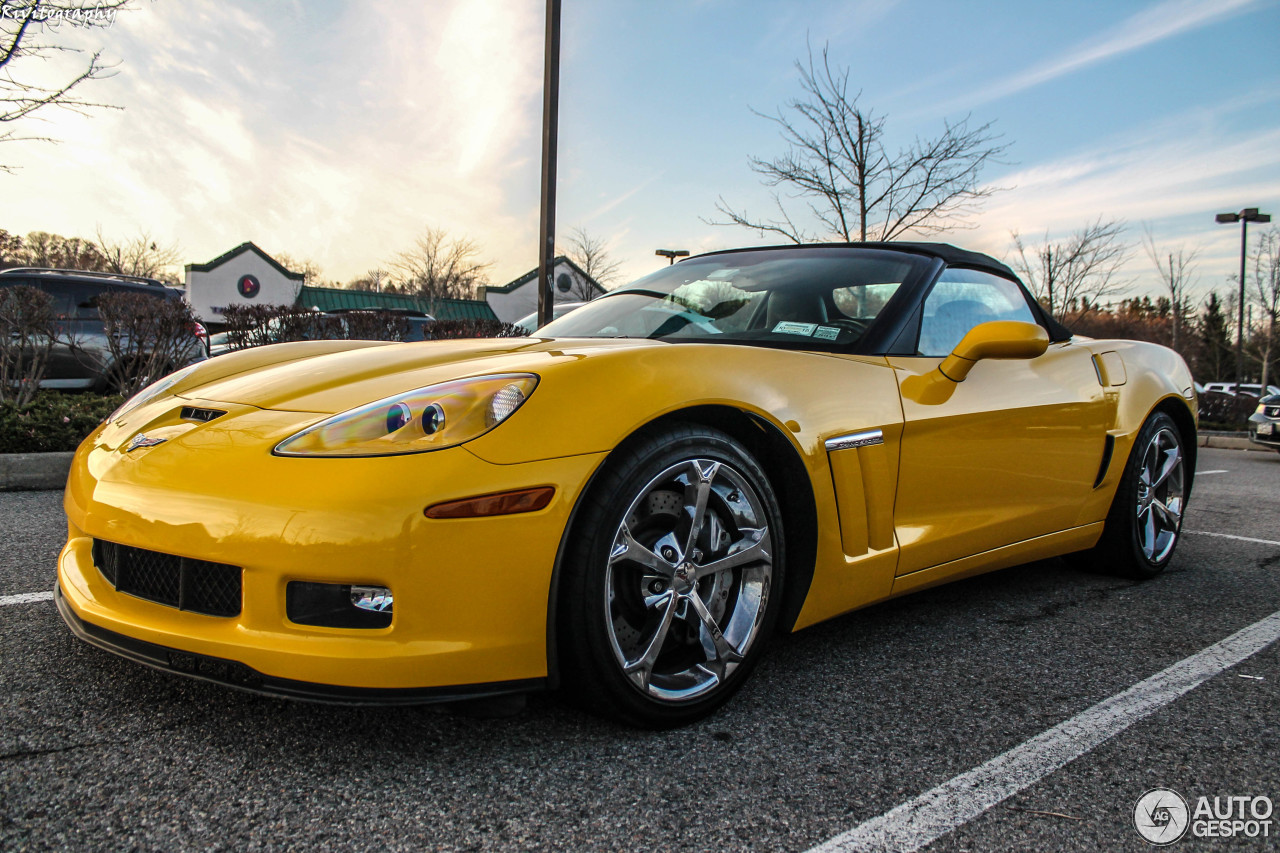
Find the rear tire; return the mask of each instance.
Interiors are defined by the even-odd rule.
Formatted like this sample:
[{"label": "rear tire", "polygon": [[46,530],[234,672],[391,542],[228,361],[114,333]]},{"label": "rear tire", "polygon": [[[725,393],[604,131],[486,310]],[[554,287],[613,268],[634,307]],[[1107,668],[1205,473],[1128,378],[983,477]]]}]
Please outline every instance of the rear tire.
[{"label": "rear tire", "polygon": [[1180,536],[1189,476],[1186,470],[1182,436],[1172,417],[1162,412],[1156,412],[1149,417],[1139,432],[1124,469],[1098,545],[1084,555],[1084,563],[1094,565],[1113,574],[1136,579],[1149,579],[1161,573],[1170,561]]},{"label": "rear tire", "polygon": [[584,501],[565,558],[560,596],[558,643],[566,694],[589,709],[624,722],[652,729],[685,725],[713,713],[739,689],[759,659],[779,617],[784,567],[781,513],[772,487],[760,464],[727,434],[700,425],[680,424],[653,433],[615,452]]}]

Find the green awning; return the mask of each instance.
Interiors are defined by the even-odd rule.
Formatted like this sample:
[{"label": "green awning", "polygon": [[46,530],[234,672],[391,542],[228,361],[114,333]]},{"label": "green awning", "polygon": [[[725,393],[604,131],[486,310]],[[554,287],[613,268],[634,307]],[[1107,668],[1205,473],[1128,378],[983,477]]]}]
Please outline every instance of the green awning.
[{"label": "green awning", "polygon": [[347,309],[390,310],[422,311],[430,314],[439,320],[471,319],[498,320],[488,303],[482,300],[451,299],[431,300],[412,295],[308,286],[300,287],[296,302],[299,306],[326,311]]}]

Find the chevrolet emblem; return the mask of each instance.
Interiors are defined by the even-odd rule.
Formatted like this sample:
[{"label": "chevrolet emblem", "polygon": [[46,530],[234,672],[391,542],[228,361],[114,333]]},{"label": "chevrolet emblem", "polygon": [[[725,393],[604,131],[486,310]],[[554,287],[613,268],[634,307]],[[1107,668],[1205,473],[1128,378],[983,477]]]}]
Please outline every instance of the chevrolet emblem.
[{"label": "chevrolet emblem", "polygon": [[130,440],[125,449],[126,453],[142,447],[150,447],[165,442],[167,438],[156,438],[150,437],[143,433],[139,433]]}]

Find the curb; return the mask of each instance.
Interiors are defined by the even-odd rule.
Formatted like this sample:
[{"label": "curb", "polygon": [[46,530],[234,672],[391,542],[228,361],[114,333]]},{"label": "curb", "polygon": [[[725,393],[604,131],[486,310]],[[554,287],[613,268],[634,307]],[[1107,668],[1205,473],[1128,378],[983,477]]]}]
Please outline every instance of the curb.
[{"label": "curb", "polygon": [[1266,451],[1270,449],[1251,442],[1247,433],[1199,433],[1197,442],[1198,446],[1221,449],[1226,449],[1260,451]]},{"label": "curb", "polygon": [[0,491],[51,490],[60,490],[65,487],[74,451],[60,452],[7,454],[0,454]]}]

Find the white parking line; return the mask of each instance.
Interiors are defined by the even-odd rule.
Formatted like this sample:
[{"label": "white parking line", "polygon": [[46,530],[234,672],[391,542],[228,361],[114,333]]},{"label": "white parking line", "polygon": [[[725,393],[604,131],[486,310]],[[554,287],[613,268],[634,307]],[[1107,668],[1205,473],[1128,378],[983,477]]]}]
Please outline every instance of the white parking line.
[{"label": "white parking line", "polygon": [[1198,470],[1194,474],[1198,476],[1213,474],[1229,473],[1229,471],[1225,469],[1216,469],[1214,470],[1206,470],[1202,471]]},{"label": "white parking line", "polygon": [[843,853],[851,851],[915,851],[959,827],[1070,762],[1206,681],[1280,639],[1280,612],[1275,613],[1122,692],[1103,701],[984,764],[954,778],[814,848],[808,853]]},{"label": "white parking line", "polygon": [[1269,540],[1226,534],[1203,531],[1192,531],[1184,530],[1183,533],[1229,539],[1267,545],[1280,546],[1280,541]]},{"label": "white parking line", "polygon": [[25,604],[53,600],[53,591],[43,591],[45,592],[27,593],[4,596],[0,596],[0,606]]}]

